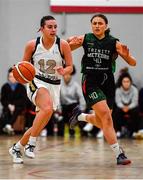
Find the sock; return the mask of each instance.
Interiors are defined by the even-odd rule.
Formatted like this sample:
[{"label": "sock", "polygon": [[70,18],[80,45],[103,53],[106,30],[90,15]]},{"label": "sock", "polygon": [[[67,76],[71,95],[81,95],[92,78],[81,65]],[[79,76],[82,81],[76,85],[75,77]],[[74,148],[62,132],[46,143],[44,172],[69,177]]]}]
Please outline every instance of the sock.
[{"label": "sock", "polygon": [[118,143],[116,143],[109,146],[111,147],[111,148],[114,152],[116,156],[116,157],[120,156],[118,155],[122,153],[122,151]]},{"label": "sock", "polygon": [[30,136],[28,143],[29,144],[35,146],[36,146],[36,141],[37,137],[34,137]]},{"label": "sock", "polygon": [[15,149],[19,150],[23,148],[24,147],[20,142],[19,140],[15,145]]},{"label": "sock", "polygon": [[82,113],[78,116],[77,120],[78,118],[78,121],[83,121],[87,122],[86,118],[87,114],[83,113]]}]

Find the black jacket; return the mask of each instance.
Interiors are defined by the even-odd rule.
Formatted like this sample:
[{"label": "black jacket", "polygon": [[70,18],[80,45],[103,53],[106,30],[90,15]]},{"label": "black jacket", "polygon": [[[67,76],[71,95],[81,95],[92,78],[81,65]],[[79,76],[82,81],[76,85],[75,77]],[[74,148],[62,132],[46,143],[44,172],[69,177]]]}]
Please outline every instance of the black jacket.
[{"label": "black jacket", "polygon": [[8,103],[9,104],[15,105],[16,108],[22,108],[24,109],[26,107],[27,99],[26,89],[25,86],[19,83],[17,85],[15,89],[16,90],[12,90],[9,84],[10,83],[6,83],[2,86],[1,91],[1,103],[4,109],[8,107]]}]

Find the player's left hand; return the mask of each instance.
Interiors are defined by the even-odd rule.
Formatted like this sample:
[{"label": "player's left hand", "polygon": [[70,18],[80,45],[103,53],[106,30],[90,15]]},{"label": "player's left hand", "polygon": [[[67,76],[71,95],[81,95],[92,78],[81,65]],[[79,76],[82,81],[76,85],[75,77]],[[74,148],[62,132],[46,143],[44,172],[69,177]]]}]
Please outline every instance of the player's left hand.
[{"label": "player's left hand", "polygon": [[53,68],[61,75],[64,75],[65,73],[64,68],[61,66],[57,66]]}]

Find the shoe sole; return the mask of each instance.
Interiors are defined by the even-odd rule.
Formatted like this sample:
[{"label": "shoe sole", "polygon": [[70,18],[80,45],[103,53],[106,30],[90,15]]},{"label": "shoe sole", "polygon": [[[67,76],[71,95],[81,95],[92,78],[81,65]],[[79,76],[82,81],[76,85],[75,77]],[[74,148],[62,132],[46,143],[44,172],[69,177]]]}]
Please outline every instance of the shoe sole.
[{"label": "shoe sole", "polygon": [[24,152],[25,157],[32,159],[36,158],[35,157],[29,156],[25,153],[25,149]]},{"label": "shoe sole", "polygon": [[130,160],[126,160],[126,161],[121,163],[117,163],[117,165],[126,165],[131,164],[131,161]]},{"label": "shoe sole", "polygon": [[34,157],[32,157],[25,154],[25,157],[32,159],[36,158]]}]

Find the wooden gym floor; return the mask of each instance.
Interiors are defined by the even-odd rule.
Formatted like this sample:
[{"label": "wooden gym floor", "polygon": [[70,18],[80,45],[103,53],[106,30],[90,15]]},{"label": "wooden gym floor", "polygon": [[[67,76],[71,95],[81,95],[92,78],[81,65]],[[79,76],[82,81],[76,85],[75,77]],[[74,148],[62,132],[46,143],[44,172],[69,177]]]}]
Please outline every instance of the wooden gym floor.
[{"label": "wooden gym floor", "polygon": [[124,139],[118,140],[122,147],[125,147],[126,153],[130,157],[132,161],[131,165],[124,166],[118,165],[117,167],[114,155],[110,148],[107,144],[103,139],[87,138],[82,138],[76,137],[75,139],[66,137],[67,138],[51,137],[39,137],[38,139],[36,151],[36,159],[29,159],[24,156],[24,164],[13,164],[12,159],[8,153],[9,147],[15,142],[19,140],[20,136],[4,136],[0,135],[0,178],[3,179],[143,179],[143,140],[138,140]]}]

